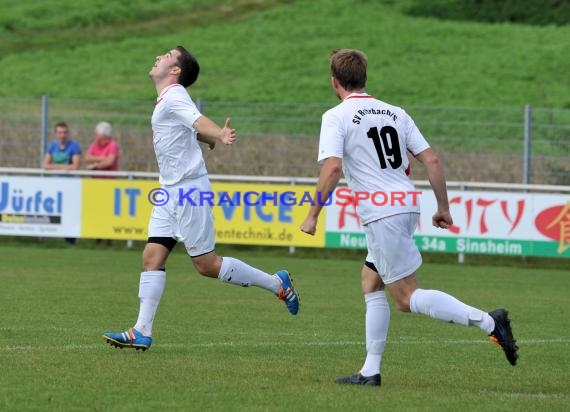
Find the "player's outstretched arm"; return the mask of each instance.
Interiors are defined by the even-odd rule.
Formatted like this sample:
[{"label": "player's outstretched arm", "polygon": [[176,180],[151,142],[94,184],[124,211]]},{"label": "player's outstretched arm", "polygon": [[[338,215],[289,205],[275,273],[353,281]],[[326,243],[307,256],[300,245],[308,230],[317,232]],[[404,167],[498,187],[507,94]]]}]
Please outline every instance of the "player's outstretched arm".
[{"label": "player's outstretched arm", "polygon": [[437,211],[432,218],[432,224],[436,227],[443,228],[447,228],[453,224],[453,220],[449,211],[449,205],[447,193],[446,183],[441,164],[437,155],[430,147],[415,156],[425,167],[430,183],[435,195],[438,207]]},{"label": "player's outstretched arm", "polygon": [[210,149],[214,148],[217,142],[227,145],[233,144],[237,137],[236,130],[230,127],[230,118],[227,118],[223,128],[221,128],[212,120],[205,116],[201,116],[195,121],[194,126],[198,133],[198,140],[209,145]]}]

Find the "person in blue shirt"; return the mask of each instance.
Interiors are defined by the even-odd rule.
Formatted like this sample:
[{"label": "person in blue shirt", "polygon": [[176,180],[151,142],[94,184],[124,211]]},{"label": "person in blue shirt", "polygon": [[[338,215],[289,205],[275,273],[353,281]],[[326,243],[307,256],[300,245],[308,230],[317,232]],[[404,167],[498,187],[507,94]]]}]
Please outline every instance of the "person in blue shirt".
[{"label": "person in blue shirt", "polygon": [[[56,139],[48,146],[44,160],[44,169],[51,170],[73,171],[78,169],[80,165],[81,155],[82,154],[80,146],[77,142],[69,138],[69,130],[68,125],[64,122],[59,122],[54,127],[54,132]],[[76,244],[77,240],[76,238],[64,238],[67,243],[72,246]]]},{"label": "person in blue shirt", "polygon": [[69,171],[78,169],[80,165],[81,154],[82,154],[80,146],[77,142],[69,138],[69,130],[68,125],[64,122],[59,122],[54,127],[54,132],[56,139],[48,146],[44,160],[44,169],[53,170],[62,170]]}]

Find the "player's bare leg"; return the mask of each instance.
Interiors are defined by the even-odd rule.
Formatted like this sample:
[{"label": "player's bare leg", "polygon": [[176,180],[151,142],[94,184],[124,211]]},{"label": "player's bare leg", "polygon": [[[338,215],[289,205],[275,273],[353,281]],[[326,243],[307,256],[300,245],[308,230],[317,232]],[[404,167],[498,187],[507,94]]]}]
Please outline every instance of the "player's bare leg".
[{"label": "player's bare leg", "polygon": [[163,293],[166,281],[166,276],[165,265],[170,251],[165,245],[157,243],[147,243],[143,252],[143,270],[140,275],[139,292],[140,305],[138,318],[134,327],[122,332],[111,332],[105,333],[102,337],[111,345],[119,348],[128,347],[138,349],[146,350],[152,345],[152,328],[157,309]]}]

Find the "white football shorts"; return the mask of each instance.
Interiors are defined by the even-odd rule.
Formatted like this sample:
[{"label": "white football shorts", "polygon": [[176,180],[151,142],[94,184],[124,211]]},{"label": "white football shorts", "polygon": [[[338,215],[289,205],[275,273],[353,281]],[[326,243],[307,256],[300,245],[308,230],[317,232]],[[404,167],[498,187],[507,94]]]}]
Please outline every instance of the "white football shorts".
[{"label": "white football shorts", "polygon": [[363,227],[366,236],[368,249],[368,255],[366,259],[374,263],[385,285],[393,283],[414,273],[422,265],[422,260],[421,255],[413,239],[413,234],[416,228],[420,215],[417,213],[404,213],[390,216],[371,222]]},{"label": "white football shorts", "polygon": [[[201,193],[212,192],[211,185],[206,175],[198,178],[185,180],[176,185],[161,187],[168,192],[168,201],[162,206],[154,206],[151,215],[148,228],[148,237],[171,237],[184,244],[188,253],[192,258],[215,250],[215,233],[211,206],[201,198]],[[196,189],[189,194],[192,189]]]}]

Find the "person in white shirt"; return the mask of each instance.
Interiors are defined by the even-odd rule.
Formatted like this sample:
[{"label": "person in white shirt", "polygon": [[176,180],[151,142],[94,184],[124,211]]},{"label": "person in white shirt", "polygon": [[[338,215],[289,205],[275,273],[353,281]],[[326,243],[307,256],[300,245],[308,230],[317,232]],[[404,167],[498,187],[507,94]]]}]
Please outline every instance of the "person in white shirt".
[{"label": "person in white shirt", "polygon": [[414,186],[409,177],[409,161],[406,153],[410,152],[425,168],[439,207],[431,219],[435,227],[446,229],[453,223],[449,208],[445,178],[438,158],[418,129],[410,116],[402,109],[374,98],[365,91],[368,59],[363,52],[351,49],[334,50],[330,58],[332,88],[341,103],[323,114],[317,160],[322,163],[315,196],[322,193],[324,200],[313,205],[301,227],[302,232],[314,235],[322,206],[336,186],[343,170],[350,189],[361,198],[356,208],[368,243],[368,255],[362,271],[362,288],[367,309],[365,320],[367,357],[360,371],[354,375],[338,378],[336,383],[381,386],[380,366],[385,345],[390,317],[390,310],[384,288],[392,295],[396,306],[401,311],[419,313],[448,322],[479,327],[504,350],[507,360],[514,366],[518,357],[516,341],[513,336],[507,311],[501,308],[489,313],[467,305],[447,294],[436,290],[419,289],[416,273],[423,261],[412,237],[419,218],[419,205],[412,198],[385,202],[383,198],[374,199],[373,193],[382,192],[391,195],[414,191]]},{"label": "person in white shirt", "polygon": [[148,228],[148,241],[143,252],[143,270],[140,276],[139,294],[140,302],[139,316],[135,325],[126,331],[105,333],[102,337],[111,345],[146,350],[151,346],[153,321],[165,286],[166,278],[165,266],[168,256],[177,242],[183,243],[195,267],[200,274],[241,286],[257,286],[272,292],[285,303],[290,313],[295,316],[299,309],[299,297],[287,270],[279,270],[273,276],[234,258],[218,256],[215,251],[214,227],[211,206],[199,201],[200,192],[212,193],[205,164],[198,141],[207,143],[212,150],[218,142],[229,146],[236,141],[236,131],[230,127],[229,117],[222,128],[200,113],[186,89],[196,81],[200,68],[196,59],[183,46],[179,46],[158,57],[149,74],[155,85],[158,96],[152,118],[153,142],[160,173],[161,195],[169,200],[161,206],[154,205]]}]

